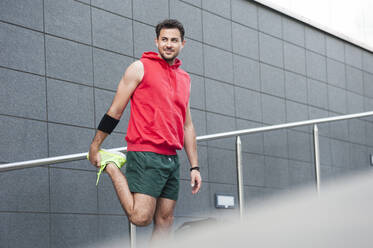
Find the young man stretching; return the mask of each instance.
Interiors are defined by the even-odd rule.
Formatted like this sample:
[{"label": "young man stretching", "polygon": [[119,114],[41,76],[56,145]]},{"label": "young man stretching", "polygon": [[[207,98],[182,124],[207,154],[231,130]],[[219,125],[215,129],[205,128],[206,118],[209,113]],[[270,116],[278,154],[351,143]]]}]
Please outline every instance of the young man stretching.
[{"label": "young man stretching", "polygon": [[[197,193],[201,186],[201,178],[199,170],[195,130],[192,121],[189,102],[190,88],[190,77],[186,72],[179,68],[181,61],[176,58],[185,45],[184,34],[184,29],[181,23],[176,20],[166,20],[156,25],[156,37],[155,42],[159,53],[145,52],[140,60],[134,62],[128,67],[119,83],[115,97],[108,111],[101,120],[98,130],[90,146],[89,159],[92,164],[105,171],[110,176],[120,202],[131,223],[140,226],[149,225],[154,219],[153,240],[158,239],[169,233],[170,228],[173,222],[173,214],[179,190],[179,161],[176,151],[184,147],[191,166],[191,178],[192,194]],[[131,113],[126,137],[128,150],[125,175],[119,170],[125,161],[123,157],[100,149],[102,142],[113,130],[118,123],[127,105],[131,99]]]}]

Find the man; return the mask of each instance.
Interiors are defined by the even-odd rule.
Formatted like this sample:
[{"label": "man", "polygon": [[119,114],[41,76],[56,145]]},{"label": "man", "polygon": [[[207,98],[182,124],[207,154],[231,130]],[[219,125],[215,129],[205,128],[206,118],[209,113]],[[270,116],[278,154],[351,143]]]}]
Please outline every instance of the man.
[{"label": "man", "polygon": [[[104,169],[111,178],[119,200],[129,219],[135,225],[144,226],[150,224],[154,219],[153,240],[167,235],[173,222],[173,214],[179,190],[179,161],[175,150],[184,148],[190,163],[192,194],[197,193],[201,186],[201,178],[199,170],[195,130],[192,121],[189,102],[190,86],[190,77],[186,72],[179,68],[181,61],[176,58],[185,45],[184,34],[184,29],[181,23],[176,20],[166,20],[156,25],[156,37],[155,42],[159,53],[145,52],[140,60],[134,62],[128,67],[119,83],[115,97],[108,111],[102,119],[89,151],[89,159],[92,164],[100,168],[99,175]],[[119,121],[129,100],[131,100],[131,114],[126,138],[128,150],[125,175],[121,173],[120,168],[125,161],[122,157],[104,150],[100,150],[100,146],[104,140],[112,131]]]}]

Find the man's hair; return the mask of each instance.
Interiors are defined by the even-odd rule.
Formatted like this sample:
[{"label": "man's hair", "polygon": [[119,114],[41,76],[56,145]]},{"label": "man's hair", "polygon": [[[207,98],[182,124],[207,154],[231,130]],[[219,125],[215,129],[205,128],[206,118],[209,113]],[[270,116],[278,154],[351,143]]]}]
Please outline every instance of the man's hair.
[{"label": "man's hair", "polygon": [[155,29],[156,33],[157,40],[159,38],[160,32],[163,29],[169,29],[176,28],[179,30],[181,37],[181,41],[185,40],[184,39],[184,37],[185,31],[183,26],[178,20],[174,19],[166,19],[158,24]]}]

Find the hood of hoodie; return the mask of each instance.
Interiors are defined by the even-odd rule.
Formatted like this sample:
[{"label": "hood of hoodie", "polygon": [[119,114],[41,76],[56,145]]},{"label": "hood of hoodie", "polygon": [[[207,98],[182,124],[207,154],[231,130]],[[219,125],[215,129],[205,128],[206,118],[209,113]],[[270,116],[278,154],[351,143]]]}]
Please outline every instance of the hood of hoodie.
[{"label": "hood of hoodie", "polygon": [[158,53],[150,51],[151,52],[144,52],[142,56],[142,58],[145,58],[159,61],[162,64],[166,66],[168,66],[174,69],[176,69],[183,63],[177,58],[175,58],[174,64],[170,66],[164,59],[158,56]]}]

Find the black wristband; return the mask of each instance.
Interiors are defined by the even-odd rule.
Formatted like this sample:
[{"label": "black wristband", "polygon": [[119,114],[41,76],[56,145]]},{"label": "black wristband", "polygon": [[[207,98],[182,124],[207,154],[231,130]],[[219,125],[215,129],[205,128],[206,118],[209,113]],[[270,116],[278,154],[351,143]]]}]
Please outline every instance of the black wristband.
[{"label": "black wristband", "polygon": [[102,117],[102,118],[97,129],[106,133],[111,134],[111,133],[115,128],[119,122],[119,120],[115,119],[110,116],[106,114]]},{"label": "black wristband", "polygon": [[198,166],[194,167],[191,167],[190,170],[191,171],[195,170],[200,171],[200,167]]}]

